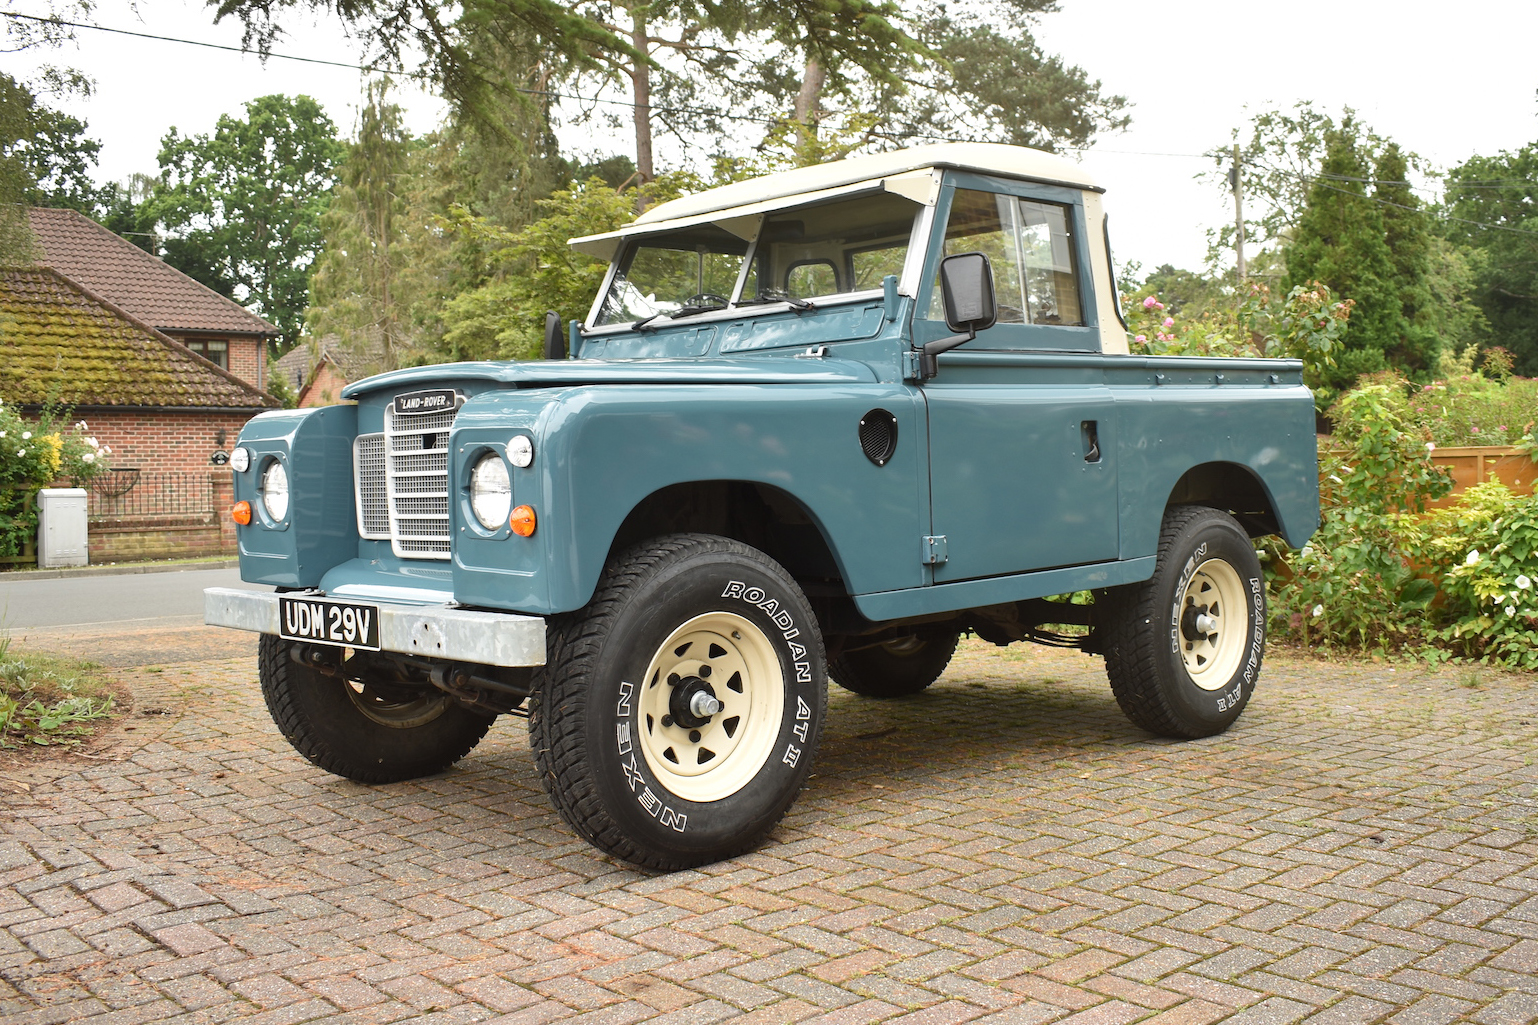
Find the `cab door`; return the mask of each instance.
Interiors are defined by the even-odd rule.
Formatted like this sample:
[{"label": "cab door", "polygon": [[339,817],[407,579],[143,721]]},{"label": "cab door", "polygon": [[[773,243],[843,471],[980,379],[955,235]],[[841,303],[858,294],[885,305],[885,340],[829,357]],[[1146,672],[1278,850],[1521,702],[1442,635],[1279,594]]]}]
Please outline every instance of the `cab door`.
[{"label": "cab door", "polygon": [[941,356],[938,375],[923,382],[929,437],[932,536],[933,582],[941,583],[1113,560],[1119,553],[1115,408],[1099,362],[1099,333],[1087,272],[1090,263],[1077,191],[958,174],[942,191],[927,275],[927,316],[922,295],[913,333],[917,344],[948,334],[934,275],[940,257],[962,252],[983,251],[993,265],[999,322],[963,346]]}]

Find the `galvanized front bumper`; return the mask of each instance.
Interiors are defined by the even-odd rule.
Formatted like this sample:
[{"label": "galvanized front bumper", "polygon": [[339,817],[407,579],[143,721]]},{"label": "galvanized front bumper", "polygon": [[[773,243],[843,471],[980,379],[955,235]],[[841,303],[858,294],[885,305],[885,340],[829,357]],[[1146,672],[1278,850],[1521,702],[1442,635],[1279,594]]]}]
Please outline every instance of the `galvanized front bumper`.
[{"label": "galvanized front bumper", "polygon": [[[441,605],[417,606],[368,601],[379,609],[379,638],[383,650],[476,664],[511,667],[543,665],[545,661],[545,623],[544,618],[507,613],[474,612]],[[278,594],[217,587],[205,589],[205,624],[279,635]]]}]

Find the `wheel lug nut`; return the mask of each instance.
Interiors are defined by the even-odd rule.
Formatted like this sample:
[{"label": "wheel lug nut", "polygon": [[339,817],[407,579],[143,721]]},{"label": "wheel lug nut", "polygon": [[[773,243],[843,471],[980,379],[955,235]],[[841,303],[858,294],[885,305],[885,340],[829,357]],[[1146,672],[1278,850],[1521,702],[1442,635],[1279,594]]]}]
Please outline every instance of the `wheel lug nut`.
[{"label": "wheel lug nut", "polygon": [[673,725],[673,719],[671,715],[664,715],[661,719],[662,725],[666,727]]},{"label": "wheel lug nut", "polygon": [[697,730],[690,730],[689,739],[692,743],[698,743],[701,739],[701,733]]},{"label": "wheel lug nut", "polygon": [[701,665],[699,669],[699,675],[703,678],[707,678],[711,675],[712,667],[708,665]]}]

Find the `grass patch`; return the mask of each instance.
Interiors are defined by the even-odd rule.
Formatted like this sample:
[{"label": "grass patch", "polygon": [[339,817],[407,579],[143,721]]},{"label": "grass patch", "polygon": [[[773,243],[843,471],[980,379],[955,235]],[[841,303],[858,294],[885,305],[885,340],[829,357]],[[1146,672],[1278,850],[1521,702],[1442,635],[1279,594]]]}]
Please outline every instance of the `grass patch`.
[{"label": "grass patch", "polygon": [[101,667],[93,663],[63,657],[13,650],[10,637],[0,632],[0,749],[26,746],[75,745],[94,732],[99,723],[112,717],[116,703],[110,679]]}]

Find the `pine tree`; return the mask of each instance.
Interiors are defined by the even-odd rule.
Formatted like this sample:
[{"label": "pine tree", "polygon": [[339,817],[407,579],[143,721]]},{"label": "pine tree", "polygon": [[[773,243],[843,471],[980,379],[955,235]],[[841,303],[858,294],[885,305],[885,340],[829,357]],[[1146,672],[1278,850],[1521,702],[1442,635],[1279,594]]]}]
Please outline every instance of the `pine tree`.
[{"label": "pine tree", "polygon": [[1388,363],[1412,377],[1425,377],[1436,369],[1443,344],[1443,334],[1449,327],[1433,299],[1430,276],[1434,250],[1430,219],[1408,183],[1409,163],[1396,143],[1387,143],[1375,162],[1373,197],[1379,205],[1403,321],[1403,334],[1398,343],[1386,346],[1384,350]]}]

